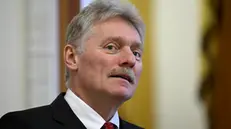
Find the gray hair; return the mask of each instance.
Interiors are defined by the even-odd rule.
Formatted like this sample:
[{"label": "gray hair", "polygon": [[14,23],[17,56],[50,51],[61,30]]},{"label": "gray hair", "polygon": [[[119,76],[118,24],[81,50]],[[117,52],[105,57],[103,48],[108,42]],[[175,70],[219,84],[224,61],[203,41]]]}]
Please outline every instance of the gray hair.
[{"label": "gray hair", "polygon": [[[66,38],[66,42],[67,44],[71,44],[76,47],[78,55],[79,53],[80,55],[83,51],[83,43],[86,38],[87,38],[88,34],[88,33],[94,25],[95,23],[105,21],[111,18],[119,16],[120,17],[129,22],[136,29],[139,34],[142,43],[144,43],[145,27],[144,23],[138,11],[134,5],[124,0],[125,1],[117,0],[95,0],[87,6],[82,10],[81,9],[80,13],[73,18],[67,28]],[[69,73],[67,67],[66,69],[66,81],[68,84],[69,77]]]}]

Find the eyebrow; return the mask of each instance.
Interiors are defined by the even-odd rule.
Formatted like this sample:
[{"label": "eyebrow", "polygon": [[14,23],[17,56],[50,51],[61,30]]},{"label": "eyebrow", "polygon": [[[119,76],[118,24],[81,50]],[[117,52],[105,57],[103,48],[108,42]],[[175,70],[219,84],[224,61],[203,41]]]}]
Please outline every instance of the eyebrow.
[{"label": "eyebrow", "polygon": [[119,36],[120,37],[109,37],[104,40],[104,42],[109,41],[114,41],[119,43],[123,43],[124,44],[128,42],[129,44],[133,44],[130,46],[134,48],[139,48],[142,52],[143,50],[143,43],[136,41],[129,41]]}]

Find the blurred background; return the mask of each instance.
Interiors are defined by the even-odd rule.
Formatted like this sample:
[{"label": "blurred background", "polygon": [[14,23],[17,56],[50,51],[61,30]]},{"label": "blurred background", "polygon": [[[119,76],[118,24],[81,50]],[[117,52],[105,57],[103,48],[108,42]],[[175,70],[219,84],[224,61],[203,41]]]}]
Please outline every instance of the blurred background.
[{"label": "blurred background", "polygon": [[[122,117],[127,120],[149,129],[231,129],[231,34],[231,0],[130,0],[139,9],[146,25],[145,53],[143,60],[143,71],[140,83],[134,97],[123,105],[119,111]],[[6,113],[11,111],[20,110],[51,103],[59,93],[65,91],[63,53],[64,42],[66,28],[71,19],[85,6],[93,0],[0,0],[0,110],[0,117]]]}]

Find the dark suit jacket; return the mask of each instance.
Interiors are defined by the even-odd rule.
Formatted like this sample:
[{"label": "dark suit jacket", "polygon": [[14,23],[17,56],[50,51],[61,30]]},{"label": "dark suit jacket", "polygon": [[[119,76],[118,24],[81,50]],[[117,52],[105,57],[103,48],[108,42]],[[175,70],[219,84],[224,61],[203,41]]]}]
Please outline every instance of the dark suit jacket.
[{"label": "dark suit jacket", "polygon": [[[86,129],[86,128],[83,124],[73,112],[67,103],[64,98],[65,93],[61,93],[52,103],[52,104],[46,106],[40,107],[35,108],[22,111],[13,112],[5,114],[0,120],[0,129]],[[143,129],[139,127],[120,119],[120,129]]]}]

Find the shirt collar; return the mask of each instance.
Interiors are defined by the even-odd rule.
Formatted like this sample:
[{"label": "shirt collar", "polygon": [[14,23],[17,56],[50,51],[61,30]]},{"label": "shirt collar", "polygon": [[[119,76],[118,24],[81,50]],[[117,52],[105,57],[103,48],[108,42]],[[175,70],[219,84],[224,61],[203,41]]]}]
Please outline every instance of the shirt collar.
[{"label": "shirt collar", "polygon": [[[64,97],[67,102],[74,113],[80,120],[85,126],[88,129],[99,129],[103,126],[106,121],[94,110],[82,100],[77,96],[69,89],[68,89],[65,96]],[[117,111],[109,122],[110,122],[114,124],[119,128],[119,116]]]}]

